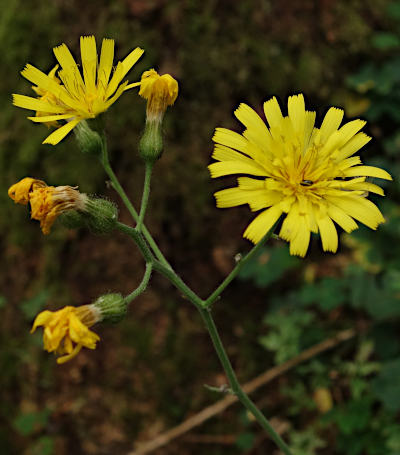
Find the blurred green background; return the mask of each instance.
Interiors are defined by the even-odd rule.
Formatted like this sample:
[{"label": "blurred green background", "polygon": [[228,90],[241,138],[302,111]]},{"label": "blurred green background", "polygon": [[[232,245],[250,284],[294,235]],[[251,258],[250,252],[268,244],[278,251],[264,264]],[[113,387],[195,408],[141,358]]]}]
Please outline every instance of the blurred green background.
[{"label": "blurred green background", "polygon": [[[400,130],[400,2],[387,0],[256,1],[136,0],[95,1],[61,0],[44,1],[1,0],[0,33],[1,102],[0,159],[0,245],[2,261],[0,277],[0,448],[4,455],[126,454],[137,445],[174,426],[223,396],[204,388],[204,384],[221,385],[226,381],[207,335],[196,312],[161,276],[154,276],[149,289],[130,308],[128,318],[117,326],[97,326],[101,341],[95,352],[82,352],[74,361],[58,367],[53,357],[42,350],[41,333],[28,334],[34,316],[43,309],[88,303],[106,291],[129,293],[142,278],[143,263],[133,244],[123,236],[99,237],[85,231],[69,231],[57,223],[46,238],[24,208],[13,204],[7,195],[7,187],[25,176],[37,177],[52,185],[79,185],[81,191],[120,200],[106,184],[106,177],[99,163],[79,153],[72,135],[57,147],[40,145],[47,134],[46,127],[26,121],[27,112],[11,106],[11,93],[31,94],[30,85],[18,73],[28,61],[46,72],[55,64],[51,48],[64,41],[77,55],[80,35],[115,38],[119,60],[137,45],[147,53],[129,75],[131,81],[138,80],[142,71],[151,67],[173,74],[180,81],[180,96],[165,118],[166,150],[155,170],[147,223],[161,247],[186,282],[205,297],[234,266],[234,255],[250,248],[241,235],[253,215],[245,207],[217,211],[212,193],[231,184],[231,179],[211,181],[206,168],[212,149],[211,136],[216,125],[241,130],[231,112],[244,100],[261,112],[262,102],[274,94],[284,101],[289,93],[305,92],[309,108],[316,109],[320,118],[330,105],[345,107],[347,118],[360,117],[368,119],[368,132],[375,138],[361,153],[364,162],[385,167],[396,179],[385,187],[388,196],[377,201],[388,222],[376,232],[361,228],[350,236],[342,235],[340,252],[323,255],[316,237],[305,260],[289,257],[287,245],[275,240],[248,266],[215,306],[215,318],[242,383],[346,328],[356,328],[356,337],[284,374],[253,395],[256,403],[281,426],[294,454],[400,455],[400,299],[400,243],[399,172]],[[275,448],[237,404],[153,454],[273,454]],[[125,94],[107,113],[107,129],[113,165],[121,181],[137,205],[141,194],[143,167],[136,150],[144,119],[144,102],[133,92]],[[126,210],[120,205],[120,220],[130,223]],[[325,409],[317,397],[325,396]]]}]

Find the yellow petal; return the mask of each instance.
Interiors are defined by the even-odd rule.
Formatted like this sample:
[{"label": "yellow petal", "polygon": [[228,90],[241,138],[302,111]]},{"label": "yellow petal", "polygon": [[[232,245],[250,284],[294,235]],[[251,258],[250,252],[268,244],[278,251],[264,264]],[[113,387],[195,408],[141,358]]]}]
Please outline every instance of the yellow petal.
[{"label": "yellow petal", "polygon": [[68,94],[64,88],[53,79],[33,66],[28,63],[22,72],[21,71],[22,76],[39,87],[53,94],[63,102],[69,106],[75,106],[76,104]]},{"label": "yellow petal", "polygon": [[238,184],[241,189],[253,190],[256,189],[261,189],[265,188],[265,181],[263,180],[255,179],[247,177],[239,177],[238,180]]},{"label": "yellow petal", "polygon": [[327,212],[330,218],[338,224],[345,232],[349,233],[358,228],[357,224],[352,217],[347,214],[344,210],[333,204],[329,204]]},{"label": "yellow petal", "polygon": [[266,149],[271,140],[271,136],[266,125],[257,113],[249,106],[243,103],[241,103],[234,113],[238,120],[244,124],[247,129],[245,133],[246,138],[254,143],[261,149]]},{"label": "yellow petal", "polygon": [[82,65],[82,69],[84,77],[86,87],[89,92],[95,92],[96,82],[97,60],[98,56],[97,55],[96,42],[94,36],[81,36],[80,40],[80,44]]},{"label": "yellow petal", "polygon": [[342,147],[340,149],[336,157],[338,161],[346,158],[354,154],[370,141],[371,137],[367,136],[366,134],[361,132],[362,133],[358,133],[353,137]]},{"label": "yellow petal", "polygon": [[68,114],[62,114],[47,116],[32,117],[28,117],[28,119],[34,122],[39,123],[44,123],[56,121],[65,119],[69,119],[74,117],[74,114],[71,115],[70,113]]},{"label": "yellow petal", "polygon": [[324,143],[328,139],[330,135],[338,129],[343,119],[344,111],[337,108],[333,107],[328,110],[325,116],[320,129],[321,139]]},{"label": "yellow petal", "polygon": [[303,222],[299,227],[296,234],[290,241],[290,254],[295,256],[304,257],[306,254],[309,246],[310,238],[310,229]]},{"label": "yellow petal", "polygon": [[275,127],[280,125],[282,121],[283,118],[281,110],[277,100],[276,97],[271,98],[271,99],[264,103],[264,112],[267,120],[270,126],[271,127]]},{"label": "yellow petal", "polygon": [[110,39],[103,39],[100,57],[100,62],[98,70],[98,79],[97,83],[98,87],[103,87],[105,91],[107,86],[111,72],[113,64],[114,56],[114,40]]},{"label": "yellow petal", "polygon": [[215,133],[212,140],[217,143],[232,148],[246,154],[247,145],[248,141],[241,135],[237,133],[227,129],[223,128],[216,128]]},{"label": "yellow petal", "polygon": [[56,130],[46,138],[43,142],[43,144],[48,144],[55,145],[57,144],[72,131],[72,129],[82,120],[80,119],[74,119],[76,120],[72,120],[66,124]]},{"label": "yellow petal", "polygon": [[82,348],[82,345],[78,344],[77,344],[74,349],[71,353],[57,358],[57,362],[58,364],[62,364],[72,359],[78,355]]},{"label": "yellow petal", "polygon": [[298,133],[304,131],[306,113],[305,108],[304,96],[301,94],[298,95],[290,96],[288,100],[288,112],[294,131]]},{"label": "yellow petal", "polygon": [[243,237],[248,239],[254,243],[258,243],[274,225],[282,214],[281,208],[277,205],[264,211],[260,214],[252,221],[244,232]]},{"label": "yellow petal", "polygon": [[218,162],[210,164],[208,167],[212,178],[235,174],[246,174],[258,176],[266,176],[265,170],[255,162],[247,163],[240,161],[225,161],[223,162]]},{"label": "yellow petal", "polygon": [[216,144],[213,151],[212,158],[219,161],[239,161],[247,163],[254,163],[254,160],[245,155],[230,148],[219,144]]},{"label": "yellow petal", "polygon": [[84,85],[83,80],[77,65],[68,47],[64,43],[52,49],[56,58],[65,72],[71,75],[75,82],[74,84],[71,84],[72,92],[75,96],[79,96],[79,91]]},{"label": "yellow petal", "polygon": [[347,177],[351,177],[366,176],[379,178],[387,180],[393,180],[389,173],[382,169],[372,166],[357,166],[346,170],[343,174]]},{"label": "yellow petal", "polygon": [[380,187],[379,186],[369,182],[358,182],[360,183],[355,183],[347,185],[346,189],[358,191],[371,192],[379,195],[384,196],[384,190]]},{"label": "yellow petal", "polygon": [[108,98],[113,94],[124,77],[131,68],[139,59],[143,55],[144,50],[140,48],[136,48],[125,58],[123,62],[118,62],[117,67],[111,79],[106,91],[106,97]]},{"label": "yellow petal", "polygon": [[379,209],[372,202],[365,198],[358,196],[349,196],[335,197],[328,196],[328,201],[340,208],[350,216],[361,222],[370,228],[375,230],[377,226],[385,221]]},{"label": "yellow petal", "polygon": [[31,332],[32,333],[35,331],[38,326],[42,326],[44,325],[52,318],[53,314],[51,311],[45,310],[37,315],[35,319],[32,327]]},{"label": "yellow petal", "polygon": [[48,102],[40,100],[39,99],[23,95],[13,94],[13,104],[18,107],[35,111],[40,111],[50,113],[56,113],[65,112],[63,107],[50,104]]},{"label": "yellow petal", "polygon": [[317,216],[317,222],[321,238],[323,249],[325,251],[336,252],[338,247],[338,237],[336,228],[334,224],[330,218],[327,216],[319,219]]}]

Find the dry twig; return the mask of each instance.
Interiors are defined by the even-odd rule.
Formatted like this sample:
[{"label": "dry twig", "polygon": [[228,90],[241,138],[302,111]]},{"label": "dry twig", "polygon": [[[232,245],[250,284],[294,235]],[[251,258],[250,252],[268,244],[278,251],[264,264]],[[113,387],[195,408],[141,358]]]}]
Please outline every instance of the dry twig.
[{"label": "dry twig", "polygon": [[[256,390],[299,364],[308,360],[319,354],[336,346],[341,343],[354,337],[357,333],[355,329],[350,329],[339,332],[336,336],[325,340],[305,350],[301,353],[284,363],[268,370],[245,384],[242,388],[246,394],[250,394]],[[157,436],[152,440],[148,442],[138,444],[139,446],[136,450],[129,452],[128,455],[146,455],[167,444],[172,440],[180,436],[214,416],[220,413],[239,400],[235,396],[230,395],[212,405],[205,408],[198,413],[192,416],[177,426]]]}]

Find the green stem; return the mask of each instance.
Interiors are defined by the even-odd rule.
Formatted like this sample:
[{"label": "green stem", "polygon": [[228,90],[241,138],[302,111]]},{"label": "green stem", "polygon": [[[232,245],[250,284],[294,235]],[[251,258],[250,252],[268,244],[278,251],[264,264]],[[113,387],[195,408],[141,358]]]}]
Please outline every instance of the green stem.
[{"label": "green stem", "polygon": [[136,298],[142,293],[144,292],[147,287],[148,284],[150,279],[153,267],[153,265],[150,261],[149,263],[146,263],[146,269],[142,280],[138,287],[131,293],[124,298],[125,302],[128,304]]},{"label": "green stem", "polygon": [[205,300],[204,307],[206,308],[210,307],[217,299],[224,290],[232,281],[237,275],[245,264],[260,250],[265,243],[271,236],[273,232],[276,225],[276,223],[267,233],[260,242],[255,245],[246,256],[240,259],[237,264],[231,272],[223,281],[211,295]]},{"label": "green stem", "polygon": [[117,229],[131,237],[135,242],[140,250],[147,264],[148,263],[154,263],[154,257],[147,244],[140,233],[136,229],[126,225],[118,221],[116,224]]},{"label": "green stem", "polygon": [[137,231],[141,232],[149,198],[151,177],[153,166],[153,162],[146,161],[145,170],[145,175],[143,192],[139,217],[137,224]]},{"label": "green stem", "polygon": [[213,343],[215,349],[225,372],[228,378],[232,390],[241,402],[255,418],[261,426],[282,451],[286,455],[291,455],[291,451],[280,436],[278,435],[269,422],[248,396],[242,389],[238,381],[220,338],[210,311],[207,309],[201,308],[199,311],[204,321]]},{"label": "green stem", "polygon": [[168,267],[165,267],[162,263],[155,261],[153,265],[155,270],[163,275],[179,290],[199,309],[203,308],[205,302],[192,291],[175,272],[174,270]]},{"label": "green stem", "polygon": [[[290,450],[282,439],[275,431],[262,413],[241,388],[218,333],[217,329],[211,315],[210,306],[237,274],[246,262],[254,256],[264,242],[269,238],[273,231],[272,228],[265,236],[236,266],[231,273],[209,297],[205,302],[194,293],[173,270],[158,248],[151,236],[142,224],[147,204],[150,181],[151,169],[146,168],[145,188],[142,201],[141,213],[139,218],[136,211],[118,181],[109,163],[105,143],[103,139],[103,156],[102,163],[107,173],[110,177],[114,187],[121,197],[133,217],[138,223],[139,228],[135,229],[117,221],[117,228],[131,237],[140,249],[146,261],[146,271],[142,281],[138,288],[125,298],[130,301],[146,289],[153,268],[162,274],[174,284],[197,308],[203,319],[223,368],[226,374],[233,392],[282,451],[286,455],[291,455]],[[141,228],[146,238],[158,259],[156,261],[141,233]]]},{"label": "green stem", "polygon": [[[109,177],[116,192],[118,193],[133,219],[137,222],[139,221],[139,216],[136,210],[131,202],[128,197],[126,193],[120,184],[117,177],[112,169],[109,161],[106,141],[104,134],[101,141],[103,146],[101,162],[103,166],[105,171]],[[172,268],[168,262],[160,250],[158,246],[153,238],[147,228],[144,225],[140,228],[143,234],[154,253],[160,262],[161,262],[167,267]]]}]

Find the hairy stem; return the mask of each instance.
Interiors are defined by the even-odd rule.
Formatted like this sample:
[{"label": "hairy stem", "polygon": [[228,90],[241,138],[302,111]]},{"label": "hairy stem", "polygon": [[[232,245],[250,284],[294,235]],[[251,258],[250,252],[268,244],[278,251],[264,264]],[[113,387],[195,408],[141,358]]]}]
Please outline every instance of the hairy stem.
[{"label": "hairy stem", "polygon": [[[151,167],[146,166],[146,174],[140,216],[138,215],[111,168],[105,148],[103,154],[103,166],[110,177],[114,187],[121,197],[134,219],[139,222],[136,229],[117,221],[117,228],[131,237],[135,242],[146,260],[146,271],[143,279],[138,288],[125,298],[130,301],[146,289],[153,268],[164,276],[194,304],[202,317],[222,366],[226,374],[233,392],[285,455],[291,455],[291,452],[283,440],[276,432],[267,419],[242,389],[235,374],[212,317],[210,307],[222,292],[235,277],[246,262],[253,257],[273,232],[273,227],[265,236],[236,266],[228,276],[207,299],[203,300],[187,286],[171,267],[158,248],[151,236],[142,225],[147,205],[150,185]],[[148,245],[142,236],[141,229],[143,229],[143,233],[157,258],[154,257]]]},{"label": "hairy stem", "polygon": [[274,226],[267,233],[260,242],[255,245],[246,256],[240,259],[237,264],[231,272],[223,281],[211,295],[205,300],[204,307],[206,308],[210,307],[217,299],[224,290],[232,281],[237,275],[245,264],[260,250],[265,243],[271,236],[274,230],[275,226]]},{"label": "hairy stem", "polygon": [[116,224],[117,229],[131,237],[135,242],[140,250],[147,264],[148,263],[154,263],[154,257],[147,244],[140,233],[136,229],[126,225],[118,221]]},{"label": "hairy stem", "polygon": [[[102,147],[103,145],[101,162],[103,166],[105,171],[109,177],[111,181],[113,187],[120,197],[127,208],[129,212],[133,219],[137,222],[139,221],[139,216],[136,210],[128,197],[126,193],[120,184],[118,179],[110,165],[107,148],[106,140],[104,134],[102,137]],[[143,224],[141,230],[146,240],[156,256],[158,260],[162,263],[167,267],[171,267],[148,230]]]},{"label": "hairy stem", "polygon": [[150,280],[153,267],[153,266],[152,262],[148,262],[147,264],[146,262],[146,269],[142,280],[138,287],[131,293],[124,298],[125,302],[128,304],[136,298],[145,291]]},{"label": "hairy stem", "polygon": [[143,192],[139,217],[137,224],[137,231],[141,232],[146,211],[148,203],[150,191],[150,186],[153,163],[147,161],[145,168],[145,176]]},{"label": "hairy stem", "polygon": [[283,440],[273,428],[267,419],[243,390],[240,385],[225,350],[219,335],[210,311],[204,308],[199,310],[213,343],[215,349],[228,379],[233,392],[241,402],[255,418],[260,425],[283,452],[286,455],[291,455],[290,450]]}]

